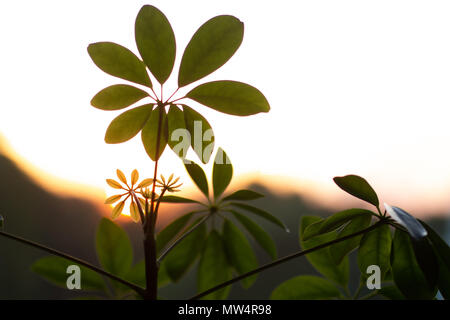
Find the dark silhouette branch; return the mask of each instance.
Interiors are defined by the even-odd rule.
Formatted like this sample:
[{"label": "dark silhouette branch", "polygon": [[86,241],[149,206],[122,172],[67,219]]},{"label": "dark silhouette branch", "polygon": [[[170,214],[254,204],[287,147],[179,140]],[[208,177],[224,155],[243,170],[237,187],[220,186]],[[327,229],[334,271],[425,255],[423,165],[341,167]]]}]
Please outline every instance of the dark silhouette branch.
[{"label": "dark silhouette branch", "polygon": [[145,290],[138,286],[114,275],[91,264],[85,261],[62,252],[48,247],[15,235],[2,231],[0,231],[0,235],[5,237],[19,242],[47,252],[54,255],[70,260],[76,263],[84,266],[94,271],[120,283],[132,289],[142,296],[145,294]]},{"label": "dark silhouette branch", "polygon": [[271,268],[288,261],[298,257],[303,256],[310,253],[324,248],[339,242],[344,241],[349,239],[366,233],[371,231],[384,224],[387,223],[387,219],[380,219],[378,222],[369,227],[354,233],[334,240],[317,246],[309,249],[300,251],[279,259],[264,265],[258,268],[229,280],[209,289],[194,296],[188,300],[195,300],[203,297],[209,294],[241,280],[252,275],[259,273],[267,269]]}]

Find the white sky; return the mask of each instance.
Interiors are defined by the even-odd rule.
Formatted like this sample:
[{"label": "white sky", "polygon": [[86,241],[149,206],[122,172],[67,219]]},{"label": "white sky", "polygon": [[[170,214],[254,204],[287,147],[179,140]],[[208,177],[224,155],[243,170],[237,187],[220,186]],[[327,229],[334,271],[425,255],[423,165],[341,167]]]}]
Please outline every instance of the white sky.
[{"label": "white sky", "polygon": [[[104,133],[110,121],[121,112],[100,111],[90,106],[92,96],[107,85],[125,82],[102,73],[90,60],[86,48],[90,42],[114,41],[138,53],[134,41],[134,20],[142,4],[151,4],[163,11],[172,24],[177,40],[177,63],[166,87],[175,88],[178,63],[189,39],[201,24],[215,15],[233,14],[245,23],[244,42],[234,57],[221,69],[203,80],[230,79],[246,82],[260,89],[271,103],[271,113],[243,118],[224,115],[193,103],[193,107],[203,113],[213,126],[218,144],[226,150],[234,165],[236,174],[281,175],[305,184],[313,183],[320,191],[337,190],[331,180],[333,176],[354,173],[365,176],[388,201],[407,207],[412,203],[430,207],[450,208],[450,130],[449,125],[450,93],[450,2],[446,1],[188,1],[0,1],[0,49],[0,131],[18,153],[43,170],[62,178],[105,188],[104,179],[113,175],[116,167],[129,172],[135,167],[150,177],[153,165],[142,147],[139,136],[123,145],[106,145],[103,141]],[[183,167],[169,149],[162,158],[162,172],[182,175],[187,183]]]}]

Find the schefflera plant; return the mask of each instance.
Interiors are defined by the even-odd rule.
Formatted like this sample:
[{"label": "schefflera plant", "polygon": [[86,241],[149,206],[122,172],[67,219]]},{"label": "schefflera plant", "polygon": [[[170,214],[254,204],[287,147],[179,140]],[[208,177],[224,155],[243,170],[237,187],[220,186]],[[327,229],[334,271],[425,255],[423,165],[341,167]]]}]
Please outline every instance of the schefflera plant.
[{"label": "schefflera plant", "polygon": [[[215,81],[204,83],[177,97],[179,90],[203,78],[218,69],[230,59],[239,47],[243,39],[244,27],[243,23],[233,16],[225,15],[214,17],[202,25],[194,34],[183,53],[178,73],[178,86],[164,99],[164,84],[171,74],[174,67],[176,48],[175,36],[171,26],[165,15],[155,7],[146,5],[138,13],[135,24],[135,40],[141,59],[127,48],[113,42],[99,42],[88,45],[88,52],[94,63],[102,70],[111,75],[128,81],[135,84],[115,84],[102,90],[94,96],[91,102],[92,106],[102,110],[111,111],[124,109],[142,100],[148,100],[140,105],[122,113],[114,119],[106,130],[105,139],[106,143],[121,143],[129,140],[141,132],[141,139],[147,153],[153,161],[157,161],[167,145],[174,149],[178,142],[170,139],[176,129],[186,129],[190,134],[192,147],[203,163],[207,163],[213,150],[214,137],[211,131],[206,133],[212,127],[203,116],[188,105],[191,102],[180,102],[189,99],[223,113],[239,116],[246,116],[269,111],[269,103],[260,91],[245,83],[227,80]],[[201,130],[200,144],[195,146],[195,121],[199,122]],[[159,84],[159,90],[155,89],[147,68]],[[181,153],[176,149],[177,154],[184,157],[188,151],[184,148]],[[204,134],[210,135],[204,140]]]},{"label": "schefflera plant", "polygon": [[[199,260],[197,272],[197,286],[200,293],[231,279],[234,273],[241,275],[258,268],[258,261],[252,247],[246,236],[237,225],[241,226],[272,259],[276,258],[276,246],[270,235],[250,217],[253,216],[269,222],[287,231],[286,227],[278,218],[267,212],[246,202],[264,197],[263,195],[251,190],[243,189],[227,194],[226,190],[232,180],[233,168],[230,160],[224,151],[219,147],[214,161],[212,175],[212,193],[205,173],[199,165],[191,161],[185,164],[186,169],[195,184],[203,196],[203,200],[198,200],[172,195],[162,197],[161,202],[195,204],[201,208],[185,214],[175,220],[157,235],[157,249],[161,266],[171,281],[176,282],[182,278],[197,260]],[[228,296],[231,285],[203,297],[205,299],[224,299]],[[248,288],[255,282],[257,275],[242,279],[241,283],[244,288]]]},{"label": "schefflera plant", "polygon": [[[334,178],[335,183],[344,191],[374,206],[376,211],[357,208],[341,211],[325,219],[315,216],[306,216],[302,218],[299,232],[302,249],[320,248],[306,255],[308,260],[323,277],[308,275],[298,276],[279,285],[272,293],[272,299],[368,299],[378,295],[388,299],[434,299],[439,291],[445,299],[450,299],[450,248],[442,238],[424,222],[415,218],[403,209],[384,203],[384,213],[380,209],[380,202],[377,194],[365,179],[356,175],[349,175]],[[350,264],[348,254],[357,249],[357,262],[361,275],[359,288],[352,294],[348,288]],[[374,274],[374,265],[380,268],[381,289],[375,289],[364,296],[360,296],[366,285],[368,277]],[[324,248],[320,249],[323,244],[327,244]]]},{"label": "schefflera plant", "polygon": [[[243,23],[233,16],[225,15],[214,17],[202,25],[194,34],[183,53],[178,73],[178,87],[173,89],[167,96],[164,92],[164,85],[173,71],[176,54],[176,42],[174,33],[166,16],[155,7],[147,5],[141,8],[135,22],[135,38],[140,57],[125,47],[111,42],[99,42],[88,45],[88,52],[94,63],[102,70],[111,75],[133,83],[117,84],[107,87],[96,94],[91,101],[92,106],[107,111],[121,110],[144,100],[148,100],[116,117],[107,128],[104,142],[113,144],[128,141],[140,132],[143,145],[148,155],[155,163],[151,190],[141,191],[130,189],[131,205],[130,209],[133,220],[142,222],[144,234],[146,285],[144,299],[156,299],[159,264],[157,255],[161,240],[156,242],[155,228],[160,204],[166,191],[171,192],[170,188],[164,188],[164,181],[159,184],[163,186],[159,194],[156,193],[158,169],[158,162],[167,145],[184,160],[190,145],[203,163],[208,163],[214,148],[214,137],[211,126],[203,116],[188,105],[193,101],[227,114],[241,116],[247,116],[270,110],[269,103],[260,91],[245,83],[228,80],[207,82],[199,85],[181,96],[177,94],[187,86],[203,78],[218,69],[232,57],[242,42],[244,30]],[[175,281],[179,276],[173,269],[172,265],[179,265],[181,260],[177,259],[167,264],[168,273]],[[179,142],[178,131],[188,132],[190,140],[186,149],[185,141]],[[124,202],[120,201],[112,211],[115,218],[122,211]],[[159,88],[155,89],[154,85],[155,81],[159,83]],[[201,224],[200,230],[206,227]],[[186,238],[180,245],[187,242]]]}]

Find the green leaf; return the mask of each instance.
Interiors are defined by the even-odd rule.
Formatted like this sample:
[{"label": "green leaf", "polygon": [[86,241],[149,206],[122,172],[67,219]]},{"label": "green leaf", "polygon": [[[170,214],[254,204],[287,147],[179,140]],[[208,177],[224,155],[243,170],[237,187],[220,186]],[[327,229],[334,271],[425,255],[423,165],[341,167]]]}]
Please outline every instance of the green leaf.
[{"label": "green leaf", "polygon": [[450,248],[448,244],[427,224],[423,221],[419,220],[422,225],[424,226],[428,233],[428,237],[431,242],[436,250],[436,251],[448,268],[450,268]]},{"label": "green leaf", "polygon": [[[198,291],[202,292],[228,280],[231,278],[231,269],[228,264],[227,256],[226,256],[224,243],[221,237],[217,231],[213,230],[206,239],[206,243],[199,264],[197,273]],[[232,286],[228,286],[216,291],[204,297],[203,299],[226,299]]]},{"label": "green leaf", "polygon": [[158,278],[158,288],[161,288],[167,285],[171,282],[171,280],[167,272],[166,263],[162,262],[159,267]]},{"label": "green leaf", "polygon": [[225,152],[222,148],[218,148],[214,162],[213,167],[213,171],[212,175],[213,183],[214,196],[217,200],[220,196],[225,190],[228,186],[231,181],[233,174],[233,168],[230,160]]},{"label": "green leaf", "polygon": [[161,198],[161,202],[170,203],[200,203],[198,201],[182,197],[178,196],[168,195],[170,196],[164,196]]},{"label": "green leaf", "polygon": [[[162,154],[167,144],[168,138],[168,129],[167,116],[165,110],[163,106],[158,106],[152,111],[148,120],[144,126],[142,130],[141,136],[145,149],[147,153],[153,161],[158,160]],[[158,141],[158,131],[160,131],[159,138],[159,144]],[[159,126],[162,129],[158,130]]]},{"label": "green leaf", "polygon": [[124,112],[114,119],[113,120],[108,127],[105,136],[105,142],[110,144],[121,143],[129,140],[138,134],[141,129],[142,129],[149,118],[152,112],[153,104],[147,104]]},{"label": "green leaf", "polygon": [[117,85],[113,85],[106,88],[97,93],[91,100],[91,105],[99,109],[106,110],[118,110],[127,107],[148,96],[146,92],[130,85],[119,84]]},{"label": "green leaf", "polygon": [[450,299],[450,248],[444,240],[428,225],[424,222],[420,221],[423,226],[424,226],[428,233],[428,239],[430,240],[436,256],[439,268],[438,275],[438,288],[442,295],[446,299]]},{"label": "green leaf", "polygon": [[182,104],[184,113],[185,125],[190,134],[191,138],[191,144],[192,148],[199,158],[205,164],[209,162],[212,153],[214,148],[214,133],[211,126],[205,118],[200,114],[191,108]]},{"label": "green leaf", "polygon": [[408,233],[416,240],[422,239],[427,236],[427,232],[420,222],[414,217],[403,209],[393,206],[387,205],[389,204],[384,203],[384,206],[387,212],[394,220],[407,229]]},{"label": "green leaf", "polygon": [[196,87],[186,94],[187,97],[213,109],[228,114],[240,116],[246,116],[256,114],[262,112],[267,112],[270,110],[270,106],[264,95],[257,89],[247,84],[241,82],[226,80],[207,82]]},{"label": "green leaf", "polygon": [[341,177],[336,177],[332,180],[343,190],[352,195],[360,199],[372,204],[377,207],[379,206],[379,200],[377,195],[374,190],[365,179],[359,176],[355,175],[349,175]]},{"label": "green leaf", "polygon": [[388,225],[384,224],[367,233],[365,233],[361,240],[358,255],[358,265],[363,279],[367,278],[367,268],[371,265],[375,265],[379,266],[381,273],[381,278],[384,279],[384,277],[390,268],[390,259],[392,240],[391,232]]},{"label": "green leaf", "polygon": [[[330,246],[330,252],[333,259],[336,264],[340,264],[343,258],[356,248],[359,246],[362,235],[361,236],[357,236],[344,241],[339,242]],[[372,219],[370,215],[364,215],[355,218],[350,222],[338,233],[338,239],[360,231],[368,227]]]},{"label": "green leaf", "polygon": [[160,255],[162,249],[164,249],[169,242],[174,239],[174,237],[187,225],[193,214],[192,212],[184,215],[176,219],[165,227],[165,228],[158,233],[156,237],[156,247],[158,255]]},{"label": "green leaf", "polygon": [[132,265],[133,257],[133,251],[131,243],[127,234],[122,228],[110,220],[103,217],[97,229],[96,244],[97,255],[101,265],[105,270],[115,275],[120,276],[126,275],[129,271]]},{"label": "green leaf", "polygon": [[415,299],[419,300],[428,299],[433,299],[434,295],[430,290],[426,279],[417,262],[413,249],[410,236],[403,231],[397,229],[394,236],[391,259],[393,276],[395,284],[407,299]]},{"label": "green leaf", "polygon": [[185,163],[185,167],[189,175],[194,182],[197,186],[208,199],[209,196],[209,191],[207,179],[205,174],[203,170],[200,166],[195,163],[191,161],[191,163]]},{"label": "green leaf", "polygon": [[187,135],[186,130],[185,120],[183,111],[179,109],[176,105],[171,105],[168,112],[167,116],[168,120],[168,144],[170,147],[180,158],[185,159],[188,149],[191,144],[191,137]]},{"label": "green leaf", "polygon": [[181,61],[178,79],[178,86],[182,87],[200,79],[215,71],[227,62],[233,55],[239,47],[242,42],[244,29],[243,23],[233,16],[225,15],[212,18],[200,27],[192,37],[185,50]]},{"label": "green leaf", "polygon": [[385,287],[384,287],[379,290],[379,294],[380,294],[387,298],[391,300],[405,300],[405,298],[399,289],[395,286],[387,286]]},{"label": "green leaf", "polygon": [[247,217],[233,210],[229,210],[234,216],[247,230],[264,250],[270,255],[273,260],[277,256],[275,243],[268,233],[257,224]]},{"label": "green leaf", "polygon": [[[124,279],[141,287],[141,288],[145,288],[146,284],[145,265],[145,260],[142,259],[132,267],[128,274],[124,278]],[[164,264],[161,264],[159,268],[158,277],[158,288],[161,288],[171,282],[167,275]]]},{"label": "green leaf", "polygon": [[99,42],[88,45],[88,53],[95,64],[103,71],[111,75],[152,88],[152,84],[146,70],[145,65],[139,58],[126,48],[115,43],[109,42]]},{"label": "green leaf", "polygon": [[289,232],[289,229],[285,226],[283,222],[274,216],[267,212],[263,210],[253,206],[246,204],[234,202],[231,202],[231,205],[245,210],[261,217],[275,224],[283,229],[287,232]]},{"label": "green leaf", "polygon": [[[228,259],[231,264],[238,273],[239,274],[243,274],[257,268],[258,266],[258,261],[250,244],[244,234],[228,220],[225,220],[223,227],[223,239]],[[248,288],[256,281],[257,275],[254,275],[249,277],[244,278],[241,282],[244,288]]]},{"label": "green leaf", "polygon": [[437,292],[437,287],[439,272],[439,268],[438,261],[433,248],[430,242],[427,238],[417,240],[413,238],[415,240],[411,241],[416,260],[424,275],[426,279],[429,286],[431,292]]},{"label": "green leaf", "polygon": [[[164,260],[169,277],[174,282],[179,281],[192,265],[195,261],[202,250],[204,242],[206,238],[206,225],[203,223],[193,231],[174,247],[167,255]],[[190,228],[198,223],[200,218],[188,227]]]},{"label": "green leaf", "polygon": [[239,190],[223,198],[223,201],[235,200],[240,201],[244,201],[253,200],[264,197],[265,196],[261,194],[251,190],[247,190],[243,189],[244,190]]},{"label": "green leaf", "polygon": [[334,230],[355,218],[363,216],[370,217],[374,214],[372,212],[364,209],[349,209],[337,213],[332,215],[326,219],[317,223],[311,225],[306,228],[303,236],[303,240],[307,240],[315,236]]},{"label": "green leaf", "polygon": [[67,279],[71,275],[67,273],[67,268],[71,265],[76,265],[80,268],[81,278],[81,289],[91,291],[105,291],[106,289],[105,283],[100,275],[94,271],[82,265],[78,265],[74,262],[57,256],[49,256],[37,260],[31,267],[32,271],[38,274],[50,282],[60,287],[67,289]]},{"label": "green leaf", "polygon": [[325,279],[315,276],[303,275],[305,276],[298,276],[288,280],[279,285],[272,293],[270,299],[275,300],[323,300],[337,298],[341,295],[338,289],[331,283]]},{"label": "green leaf", "polygon": [[141,8],[138,14],[135,23],[135,38],[138,49],[145,63],[158,81],[162,84],[168,79],[172,71],[175,59],[176,49],[175,36],[171,26],[165,15],[159,10],[153,6],[146,5]]},{"label": "green leaf", "polygon": [[[310,253],[305,256],[311,264],[322,274],[329,279],[343,286],[347,285],[349,278],[349,261],[348,257],[343,258],[342,264],[336,265],[330,253],[329,246]],[[306,250],[334,240],[337,238],[337,232],[331,232],[318,236],[306,241],[302,240],[301,236],[306,228],[311,224],[323,220],[319,217],[313,216],[303,216],[300,225],[300,244],[303,249]]]}]

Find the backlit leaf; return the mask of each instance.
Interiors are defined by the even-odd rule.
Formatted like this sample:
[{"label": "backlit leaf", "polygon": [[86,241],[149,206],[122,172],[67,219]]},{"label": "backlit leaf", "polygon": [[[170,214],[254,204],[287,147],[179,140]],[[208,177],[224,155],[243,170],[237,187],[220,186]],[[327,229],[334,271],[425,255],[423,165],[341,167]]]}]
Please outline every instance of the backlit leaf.
[{"label": "backlit leaf", "polygon": [[[342,241],[334,244],[330,246],[330,253],[333,259],[336,264],[340,264],[343,258],[352,251],[359,246],[362,235],[360,236],[356,236],[347,240]],[[370,225],[371,219],[371,215],[364,215],[355,218],[350,222],[338,233],[338,238],[344,237],[360,231],[366,228]]]},{"label": "backlit leaf", "polygon": [[[164,260],[166,264],[167,273],[173,282],[178,282],[194,263],[198,257],[203,248],[206,237],[206,225],[203,223],[193,231],[174,247],[167,255]],[[191,224],[189,228],[197,224],[200,219],[198,219],[193,223]]]},{"label": "backlit leaf", "polygon": [[379,200],[377,195],[374,190],[365,179],[359,176],[355,175],[349,175],[341,177],[336,177],[332,180],[343,190],[352,195],[360,199],[372,204],[377,207],[379,206]]},{"label": "backlit leaf", "polygon": [[96,245],[97,255],[101,265],[105,270],[115,275],[120,276],[127,274],[132,265],[133,257],[133,251],[131,243],[127,234],[121,227],[110,220],[105,218],[103,218],[98,226],[96,238]]},{"label": "backlit leaf", "polygon": [[195,163],[191,161],[191,163],[187,164],[186,162],[185,167],[189,175],[194,182],[197,186],[208,199],[209,193],[209,191],[207,179],[205,174],[203,170],[200,166]]},{"label": "backlit leaf", "polygon": [[148,104],[128,110],[121,114],[112,121],[107,129],[105,136],[105,142],[111,144],[117,143],[121,143],[129,140],[138,134],[144,126],[151,114],[153,105],[152,104]]},{"label": "backlit leaf", "polygon": [[268,112],[270,109],[269,103],[262,93],[257,89],[247,84],[241,82],[226,80],[222,80],[205,83],[198,86],[186,94],[187,97],[213,109],[228,114],[240,116],[246,116],[256,114],[262,112]]},{"label": "backlit leaf", "polygon": [[132,86],[121,84],[110,86],[104,89],[99,92],[92,98],[91,103],[92,106],[103,110],[117,110],[125,108],[148,96],[148,93]]},{"label": "backlit leaf", "polygon": [[261,217],[277,225],[283,229],[287,232],[289,232],[289,229],[285,226],[283,222],[274,216],[267,212],[259,208],[246,204],[242,203],[232,202],[231,205],[232,205],[245,210]]},{"label": "backlit leaf", "polygon": [[202,162],[206,164],[209,160],[213,151],[215,138],[214,137],[214,133],[211,126],[205,118],[200,114],[191,108],[185,105],[182,105],[185,122],[186,129],[189,131],[191,139],[191,144],[192,148]]},{"label": "backlit leaf", "polygon": [[364,209],[349,209],[337,213],[332,215],[319,223],[310,225],[305,230],[303,237],[304,240],[307,240],[315,236],[334,230],[355,218],[363,216],[370,217],[374,214],[372,212]]},{"label": "backlit leaf", "polygon": [[124,206],[125,202],[123,201],[122,201],[116,205],[113,209],[111,215],[111,217],[113,220],[118,218],[122,213]]},{"label": "backlit leaf", "polygon": [[249,233],[258,243],[274,260],[277,256],[275,243],[269,234],[257,224],[247,217],[233,210],[230,210],[234,216],[246,229]]},{"label": "backlit leaf", "polygon": [[394,220],[407,229],[409,233],[413,238],[417,239],[421,239],[427,236],[427,232],[420,222],[407,212],[400,208],[393,206],[392,207],[385,203],[384,202],[385,209]]},{"label": "backlit leaf", "polygon": [[126,48],[115,43],[109,42],[99,42],[88,45],[88,53],[95,64],[102,70],[110,75],[143,85],[151,88],[152,86],[151,82],[146,70],[145,65],[136,55]]},{"label": "backlit leaf", "polygon": [[376,265],[380,268],[381,274],[381,279],[384,279],[384,277],[390,268],[390,258],[392,241],[392,237],[390,229],[388,225],[384,224],[367,233],[365,233],[361,240],[358,252],[358,264],[361,274],[364,279],[367,277],[367,268],[372,265]]},{"label": "backlit leaf", "polygon": [[175,237],[187,224],[192,217],[193,213],[188,213],[178,218],[173,221],[158,233],[156,239],[156,246],[158,255],[160,254],[162,249],[171,241],[175,238]]},{"label": "backlit leaf", "polygon": [[185,50],[181,61],[178,79],[178,86],[182,87],[202,78],[213,72],[219,68],[229,60],[239,47],[242,42],[244,29],[243,23],[233,16],[225,15],[212,18],[202,25],[196,32],[188,44]]},{"label": "backlit leaf", "polygon": [[188,136],[189,131],[187,131],[185,123],[184,112],[175,105],[171,105],[168,112],[167,116],[168,120],[168,144],[173,151],[180,157],[184,159],[191,144],[191,138],[190,133]]},{"label": "backlit leaf", "polygon": [[243,189],[245,190],[239,190],[223,198],[223,201],[235,200],[242,201],[254,200],[260,198],[264,197],[265,196],[257,192],[251,190],[247,190]]},{"label": "backlit leaf", "polygon": [[105,200],[105,204],[112,204],[116,202],[121,199],[122,195],[114,195],[110,197],[109,197]]},{"label": "backlit leaf", "polygon": [[225,152],[220,148],[219,148],[216,155],[213,166],[213,181],[214,197],[217,198],[223,193],[228,186],[231,181],[233,174],[233,168],[230,160]]},{"label": "backlit leaf", "polygon": [[158,81],[162,84],[168,79],[172,70],[174,63],[176,51],[175,36],[171,26],[165,15],[159,10],[153,6],[146,5],[142,7],[137,16],[135,24],[135,38],[138,49],[145,63]]},{"label": "backlit leaf", "polygon": [[117,168],[116,173],[119,179],[122,183],[127,184],[127,180],[125,175],[124,174],[119,168],[118,170]]},{"label": "backlit leaf", "polygon": [[118,182],[112,179],[106,179],[107,184],[111,187],[117,189],[121,189],[123,188],[121,184]]},{"label": "backlit leaf", "polygon": [[420,300],[425,299],[433,299],[434,295],[430,290],[427,281],[416,260],[409,234],[403,231],[397,229],[394,236],[391,259],[393,276],[395,284],[407,299],[416,299]]},{"label": "backlit leaf", "polygon": [[[227,254],[228,260],[234,268],[239,274],[243,274],[257,268],[258,266],[258,262],[251,246],[244,234],[228,220],[225,220],[223,227],[223,240]],[[244,278],[241,282],[244,288],[248,288],[255,282],[257,275]]]},{"label": "backlit leaf", "polygon": [[330,282],[325,279],[315,276],[304,275],[306,276],[298,276],[288,280],[279,285],[272,293],[270,298],[273,300],[323,300],[336,298],[341,295],[338,289]]},{"label": "backlit leaf", "polygon": [[65,289],[67,289],[67,280],[70,275],[67,272],[69,266],[76,265],[80,268],[81,278],[81,290],[96,291],[102,291],[106,290],[106,285],[101,275],[90,269],[82,265],[78,265],[74,262],[57,256],[49,256],[37,260],[31,267],[32,271],[38,274],[47,280],[56,285]]},{"label": "backlit leaf", "polygon": [[[344,257],[343,261],[338,265],[336,265],[330,253],[329,246],[310,253],[305,256],[311,264],[322,274],[329,279],[342,286],[346,286],[349,279],[349,261],[348,257]],[[311,216],[304,216],[301,221],[300,228],[300,244],[303,249],[306,250],[334,240],[338,237],[336,232],[331,232],[317,236],[306,241],[302,240],[301,236],[306,228],[311,224],[320,221],[321,217]]]},{"label": "backlit leaf", "polygon": [[[168,131],[167,116],[165,110],[163,106],[159,106],[152,111],[148,120],[144,126],[142,130],[141,137],[146,151],[150,158],[154,161],[158,160],[163,152],[167,144],[168,138]],[[159,136],[159,142],[157,141]]]},{"label": "backlit leaf", "polygon": [[137,170],[135,168],[132,172],[131,177],[131,183],[133,187],[137,182],[139,179],[139,174]]},{"label": "backlit leaf", "polygon": [[[198,291],[202,292],[230,279],[231,277],[231,269],[228,263],[227,257],[225,253],[225,248],[224,243],[219,233],[213,229],[207,238],[204,249],[202,253],[197,273]],[[225,299],[228,295],[231,287],[229,286],[216,291],[204,297],[203,299]]]}]

